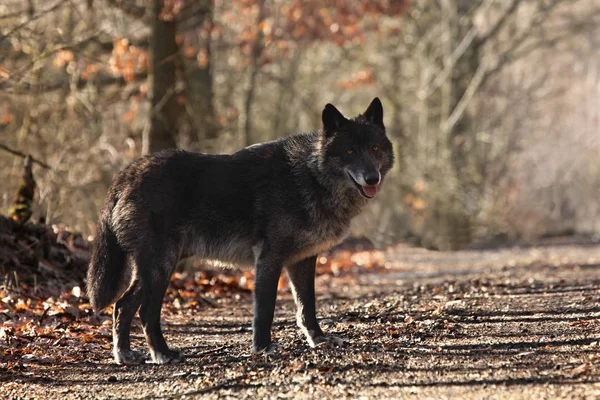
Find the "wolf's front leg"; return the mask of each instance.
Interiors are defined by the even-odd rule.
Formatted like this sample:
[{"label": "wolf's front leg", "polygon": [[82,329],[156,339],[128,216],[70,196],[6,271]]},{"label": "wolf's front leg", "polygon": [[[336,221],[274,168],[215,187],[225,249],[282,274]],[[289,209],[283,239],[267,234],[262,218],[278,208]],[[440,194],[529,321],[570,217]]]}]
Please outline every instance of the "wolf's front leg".
[{"label": "wolf's front leg", "polygon": [[275,347],[271,341],[271,328],[273,320],[275,307],[278,283],[282,268],[282,262],[271,257],[263,251],[257,263],[255,280],[254,301],[253,334],[253,353],[271,352]]},{"label": "wolf's front leg", "polygon": [[345,342],[338,337],[324,334],[319,325],[316,316],[315,277],[316,260],[317,256],[313,256],[305,259],[291,266],[287,267],[288,276],[290,280],[292,290],[297,307],[297,324],[305,335],[310,346],[313,347],[330,344],[331,345],[342,346]]}]

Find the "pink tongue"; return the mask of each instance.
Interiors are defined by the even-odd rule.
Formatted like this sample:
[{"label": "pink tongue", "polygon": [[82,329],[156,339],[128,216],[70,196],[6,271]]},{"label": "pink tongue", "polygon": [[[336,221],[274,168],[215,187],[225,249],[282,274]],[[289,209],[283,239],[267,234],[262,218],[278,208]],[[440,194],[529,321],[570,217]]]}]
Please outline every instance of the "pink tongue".
[{"label": "pink tongue", "polygon": [[363,190],[366,195],[371,198],[376,196],[377,192],[377,186],[375,185],[371,186],[363,186]]}]

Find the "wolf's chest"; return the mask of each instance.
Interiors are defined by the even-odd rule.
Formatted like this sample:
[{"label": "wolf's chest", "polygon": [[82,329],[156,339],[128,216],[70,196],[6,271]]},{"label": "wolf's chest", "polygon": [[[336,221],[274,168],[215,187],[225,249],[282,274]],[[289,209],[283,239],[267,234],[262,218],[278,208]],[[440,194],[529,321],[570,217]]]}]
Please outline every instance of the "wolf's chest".
[{"label": "wolf's chest", "polygon": [[349,224],[337,223],[323,223],[302,231],[298,238],[297,249],[288,259],[286,264],[292,264],[309,257],[314,256],[327,250],[339,243],[346,237],[349,231]]}]

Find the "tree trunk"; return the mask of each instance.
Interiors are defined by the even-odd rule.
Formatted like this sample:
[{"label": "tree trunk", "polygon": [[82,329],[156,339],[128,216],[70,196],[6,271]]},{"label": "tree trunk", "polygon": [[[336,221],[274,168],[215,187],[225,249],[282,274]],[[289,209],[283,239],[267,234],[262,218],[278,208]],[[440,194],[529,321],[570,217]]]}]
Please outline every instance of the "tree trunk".
[{"label": "tree trunk", "polygon": [[279,91],[277,99],[276,110],[273,120],[272,137],[268,137],[267,140],[273,140],[290,133],[294,131],[290,125],[290,109],[293,108],[292,104],[294,100],[294,91],[290,89],[293,88],[299,68],[300,64],[299,56],[303,53],[297,50],[294,55],[290,63],[285,77],[279,83]]},{"label": "tree trunk", "polygon": [[[263,50],[263,38],[262,31],[259,29],[252,49],[249,82],[245,102],[245,116],[244,133],[246,140],[246,146],[256,143],[257,139],[252,134],[252,105],[254,101],[256,82],[260,66],[259,65],[259,60]],[[265,10],[264,5],[264,0],[258,0],[258,12],[256,25],[259,26],[264,19]]]},{"label": "tree trunk", "polygon": [[[214,104],[214,96],[211,47],[210,33],[207,38],[202,39],[197,31],[193,46],[204,47],[204,62],[200,63],[197,57],[184,58],[186,75],[186,92],[188,101],[188,113],[191,126],[191,135],[192,141],[197,141],[197,145],[193,146],[195,150],[210,152],[214,150],[213,141],[218,137],[219,129]],[[202,29],[203,24],[207,22],[212,26],[213,18],[213,0],[204,1],[205,11],[199,14],[196,21],[197,30]]]},{"label": "tree trunk", "polygon": [[151,103],[150,122],[149,129],[144,133],[143,154],[150,153],[164,149],[176,147],[176,139],[178,128],[178,122],[182,109],[177,100],[176,76],[179,58],[178,53],[178,46],[176,42],[176,21],[162,20],[160,14],[164,4],[164,0],[153,0],[152,13],[152,29],[149,48],[150,56],[149,74],[148,78],[150,87],[149,94]]}]

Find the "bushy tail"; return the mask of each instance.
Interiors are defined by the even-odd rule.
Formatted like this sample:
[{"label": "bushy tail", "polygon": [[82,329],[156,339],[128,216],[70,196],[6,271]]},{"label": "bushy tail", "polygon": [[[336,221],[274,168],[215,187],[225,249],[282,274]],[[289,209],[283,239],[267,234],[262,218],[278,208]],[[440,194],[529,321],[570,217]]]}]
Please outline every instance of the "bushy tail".
[{"label": "bushy tail", "polygon": [[101,311],[116,300],[118,296],[122,293],[127,284],[124,280],[127,271],[126,254],[118,242],[117,238],[109,225],[108,218],[102,218],[99,224],[93,246],[92,254],[87,274],[87,293],[92,306],[97,311]]}]

